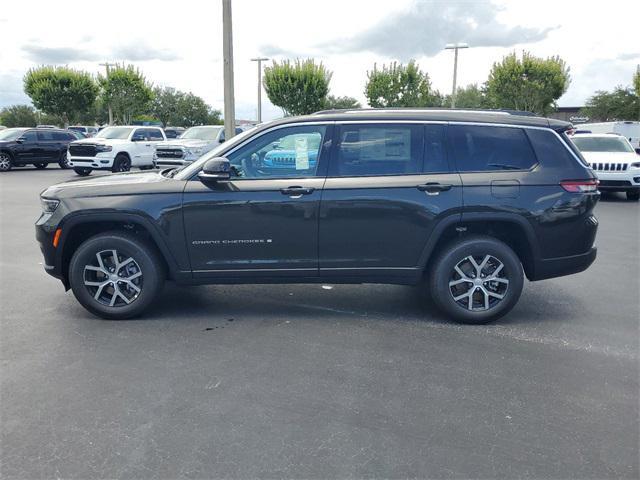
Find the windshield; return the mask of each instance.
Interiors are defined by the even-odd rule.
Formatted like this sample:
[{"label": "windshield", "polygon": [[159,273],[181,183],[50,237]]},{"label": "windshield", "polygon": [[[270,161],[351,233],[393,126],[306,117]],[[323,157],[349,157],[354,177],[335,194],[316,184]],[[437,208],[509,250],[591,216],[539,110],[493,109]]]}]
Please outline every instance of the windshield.
[{"label": "windshield", "polygon": [[11,129],[7,129],[0,131],[0,140],[11,141],[16,139],[20,137],[27,129],[25,128],[9,128]]},{"label": "windshield", "polygon": [[220,155],[224,151],[229,149],[236,145],[255,132],[255,130],[248,130],[236,135],[229,141],[221,144],[206,154],[201,157],[196,161],[179,171],[174,178],[182,180],[186,180],[199,171],[205,162],[210,159]]},{"label": "windshield", "polygon": [[218,134],[223,127],[213,127],[201,126],[199,127],[194,127],[190,128],[183,133],[180,137],[182,139],[196,139],[208,141],[212,141],[216,140]]},{"label": "windshield", "polygon": [[95,138],[116,139],[127,139],[134,127],[107,127],[96,134]]},{"label": "windshield", "polygon": [[575,145],[583,152],[629,152],[633,153],[634,151],[630,144],[624,138],[615,136],[607,137],[574,137],[572,139]]}]

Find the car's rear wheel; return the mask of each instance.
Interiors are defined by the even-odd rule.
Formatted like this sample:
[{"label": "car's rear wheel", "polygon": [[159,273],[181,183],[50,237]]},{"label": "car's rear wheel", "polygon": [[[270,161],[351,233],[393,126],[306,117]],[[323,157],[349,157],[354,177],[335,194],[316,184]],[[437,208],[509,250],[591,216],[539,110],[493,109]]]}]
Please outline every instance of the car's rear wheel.
[{"label": "car's rear wheel", "polygon": [[59,166],[63,169],[67,169],[71,168],[70,162],[68,158],[68,152],[65,150],[61,152],[60,158],[58,162]]},{"label": "car's rear wheel", "polygon": [[91,174],[92,170],[91,168],[74,168],[74,171],[77,175],[82,176],[87,176]]},{"label": "car's rear wheel", "polygon": [[126,172],[130,171],[131,167],[131,161],[127,155],[123,154],[118,154],[115,159],[113,164],[112,171],[114,173],[122,172]]},{"label": "car's rear wheel", "polygon": [[81,244],[72,257],[69,268],[69,280],[76,299],[90,312],[105,319],[125,319],[139,315],[152,303],[162,289],[165,275],[162,262],[158,257],[153,247],[132,235],[121,232],[107,232],[93,237]]},{"label": "car's rear wheel", "polygon": [[523,268],[517,255],[508,245],[494,238],[485,236],[472,236],[456,242],[448,246],[437,256],[431,270],[429,279],[431,295],[436,305],[446,314],[456,320],[464,323],[483,324],[507,314],[515,305],[521,294],[524,282]]},{"label": "car's rear wheel", "polygon": [[1,152],[0,155],[0,172],[8,171],[11,170],[12,166],[11,158],[9,154],[7,153]]},{"label": "car's rear wheel", "polygon": [[640,199],[640,191],[627,191],[626,194],[628,200],[633,201],[639,201]]},{"label": "car's rear wheel", "polygon": [[37,163],[35,163],[34,166],[38,169],[45,169],[48,165],[47,163],[39,162]]}]

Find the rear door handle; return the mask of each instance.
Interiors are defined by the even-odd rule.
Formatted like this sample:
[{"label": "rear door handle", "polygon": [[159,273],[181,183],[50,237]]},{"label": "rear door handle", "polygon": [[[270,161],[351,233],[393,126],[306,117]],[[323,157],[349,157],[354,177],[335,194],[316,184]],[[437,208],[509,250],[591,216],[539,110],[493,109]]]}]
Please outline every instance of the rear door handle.
[{"label": "rear door handle", "polygon": [[304,195],[308,195],[314,192],[316,188],[310,187],[291,186],[291,187],[283,188],[280,190],[283,195],[288,195],[292,197],[296,197],[298,198]]},{"label": "rear door handle", "polygon": [[427,182],[429,183],[418,185],[417,188],[418,190],[426,192],[429,195],[437,195],[441,192],[450,190],[453,186],[450,184],[442,184],[435,182]]}]

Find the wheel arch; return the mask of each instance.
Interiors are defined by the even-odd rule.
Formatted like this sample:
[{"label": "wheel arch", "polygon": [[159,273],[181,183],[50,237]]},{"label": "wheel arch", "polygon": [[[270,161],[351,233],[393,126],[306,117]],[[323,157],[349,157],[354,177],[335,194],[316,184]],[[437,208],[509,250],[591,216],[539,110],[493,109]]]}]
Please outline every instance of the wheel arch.
[{"label": "wheel arch", "polygon": [[515,214],[503,213],[464,213],[456,219],[450,219],[440,223],[432,235],[421,257],[421,267],[428,272],[434,259],[441,250],[452,241],[471,235],[486,235],[497,239],[505,243],[516,253],[522,264],[527,278],[532,278],[534,275],[536,262],[540,257],[535,233],[530,223],[524,218]]},{"label": "wheel arch", "polygon": [[61,274],[62,280],[66,288],[69,289],[68,274],[69,264],[72,256],[80,244],[89,238],[100,233],[119,230],[135,235],[153,247],[163,262],[168,278],[173,279],[181,275],[177,262],[161,235],[153,225],[152,221],[138,214],[126,213],[97,213],[93,214],[80,214],[72,216],[64,221],[60,226],[62,233],[60,238],[56,263],[56,268]]}]

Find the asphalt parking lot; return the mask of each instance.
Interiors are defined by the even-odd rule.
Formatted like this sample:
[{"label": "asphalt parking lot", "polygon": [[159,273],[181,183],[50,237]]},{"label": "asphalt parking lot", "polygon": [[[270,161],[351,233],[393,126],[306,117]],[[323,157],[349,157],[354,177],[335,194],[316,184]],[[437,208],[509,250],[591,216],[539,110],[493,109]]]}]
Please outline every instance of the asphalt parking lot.
[{"label": "asphalt parking lot", "polygon": [[130,321],[103,321],[90,315],[43,270],[33,225],[40,212],[38,193],[48,185],[76,176],[51,165],[47,170],[20,169],[0,175],[0,341],[1,477],[6,478],[401,478],[638,478],[639,418],[640,206],[617,195],[605,196],[595,211],[600,221],[598,261],[587,271],[578,275],[526,285],[520,303],[507,318],[488,326],[458,326],[437,315],[417,287],[301,285],[178,287],[168,283],[161,301],[144,318]]}]

